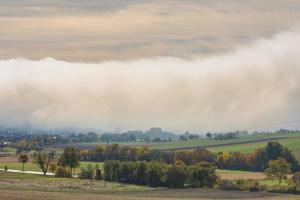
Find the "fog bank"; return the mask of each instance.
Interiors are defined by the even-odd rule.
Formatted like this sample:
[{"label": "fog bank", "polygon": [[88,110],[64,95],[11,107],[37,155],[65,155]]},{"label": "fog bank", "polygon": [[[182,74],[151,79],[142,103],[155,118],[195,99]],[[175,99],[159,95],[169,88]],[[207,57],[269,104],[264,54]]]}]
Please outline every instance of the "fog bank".
[{"label": "fog bank", "polygon": [[[262,39],[247,47],[242,47],[233,52],[218,56],[202,59],[187,60],[171,57],[162,57],[148,58],[129,61],[109,61],[93,64],[63,62],[49,58],[38,61],[33,61],[21,58],[0,61],[0,124],[10,125],[14,124],[31,123],[35,125],[49,127],[61,127],[68,126],[91,127],[107,129],[145,129],[156,126],[175,131],[218,131],[244,128],[270,122],[283,121],[300,118],[300,31],[294,30],[287,32],[282,32],[269,39]],[[293,124],[293,128],[300,128],[300,125]]]}]

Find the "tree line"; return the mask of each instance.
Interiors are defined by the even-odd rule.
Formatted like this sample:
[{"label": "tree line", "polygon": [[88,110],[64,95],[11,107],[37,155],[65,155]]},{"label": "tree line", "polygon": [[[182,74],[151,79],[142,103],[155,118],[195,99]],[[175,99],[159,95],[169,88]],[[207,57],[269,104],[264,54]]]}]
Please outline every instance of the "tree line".
[{"label": "tree line", "polygon": [[231,152],[227,153],[221,152],[217,154],[217,159],[216,161],[218,168],[223,169],[239,170],[258,171],[263,171],[267,168],[269,161],[274,160],[281,158],[285,159],[291,166],[292,173],[300,170],[299,163],[292,152],[287,148],[282,145],[278,142],[273,142],[268,143],[264,148],[260,148],[251,153]]},{"label": "tree line", "polygon": [[217,177],[215,173],[216,168],[213,164],[206,162],[200,162],[194,165],[186,165],[181,161],[177,161],[173,164],[167,164],[163,162],[151,161],[152,162],[140,161],[124,161],[110,160],[104,162],[104,180],[109,181],[115,181],[125,183],[130,183],[140,185],[147,185],[153,187],[167,187],[172,188],[195,187],[208,187],[212,188],[217,182]]},{"label": "tree line", "polygon": [[131,161],[159,161],[164,162],[168,164],[173,164],[177,160],[181,160],[188,165],[195,164],[199,162],[204,161],[215,163],[216,159],[216,155],[203,148],[200,148],[193,151],[177,151],[179,152],[172,151],[150,150],[148,147],[138,148],[137,147],[121,146],[117,144],[112,144],[105,147],[99,146],[93,149],[87,150],[80,150],[80,156],[82,161],[89,161],[102,162],[108,160]]},{"label": "tree line", "polygon": [[[284,159],[289,165],[292,172],[300,171],[299,163],[291,151],[284,147],[279,142],[269,142],[264,148],[258,149],[251,153],[231,152],[227,153],[221,152],[217,153],[213,153],[205,149],[198,149],[190,151],[168,151],[150,150],[146,147],[140,148],[124,146],[120,146],[116,144],[109,145],[106,147],[96,147],[95,149],[87,150],[81,150],[71,147],[66,147],[61,155],[57,156],[54,152],[38,151],[33,154],[33,161],[40,167],[45,175],[49,169],[53,172],[57,171],[64,172],[72,174],[75,174],[75,169],[80,166],[79,160],[83,161],[106,162],[107,160],[125,162],[134,162],[138,161],[164,163],[167,165],[173,165],[180,161],[186,166],[193,166],[200,162],[206,162],[216,166],[220,169],[222,169],[256,171],[266,171],[271,160]],[[23,168],[28,159],[27,155],[20,154],[19,161],[23,163]]]},{"label": "tree line", "polygon": [[[262,165],[266,161],[266,166],[262,168],[266,175],[266,179],[278,180],[279,187],[283,180],[287,180],[290,173],[299,170],[299,166],[298,162],[293,156],[293,154],[277,142],[270,142],[264,148],[256,150],[252,154],[230,153],[225,157],[223,153],[214,154],[205,149],[199,149],[192,151],[185,151],[175,152],[167,155],[173,155],[176,160],[168,163],[164,161],[165,157],[158,157],[165,154],[157,154],[156,157],[161,159],[147,161],[145,160],[135,160],[129,161],[124,159],[129,157],[122,157],[123,154],[118,155],[108,154],[116,159],[108,159],[104,161],[104,165],[102,170],[97,164],[94,168],[91,164],[81,167],[78,177],[85,179],[100,179],[104,178],[104,180],[141,185],[147,185],[153,187],[186,188],[195,187],[214,187],[217,183],[223,189],[248,189],[252,191],[261,190],[257,184],[248,181],[244,183],[224,180],[220,180],[216,175],[216,167],[221,168],[220,164],[227,164],[227,167],[233,167],[233,169],[244,169],[254,161],[250,159],[247,161],[249,155],[263,155],[263,157],[257,157],[256,161]],[[67,177],[71,178],[75,173],[75,169],[80,166],[80,151],[72,147],[66,147],[63,152],[59,156],[52,151],[38,151],[33,154],[33,162],[38,165],[45,175],[49,171],[54,172],[56,177]],[[292,192],[300,192],[299,188],[300,178],[299,172],[294,174],[291,180],[292,186],[295,187]],[[28,155],[23,153],[19,155],[19,162],[23,162],[23,171],[24,165],[28,160]],[[122,148],[116,145],[110,145],[108,148],[112,146]],[[221,159],[220,155],[227,159]],[[117,160],[122,158],[123,161]],[[151,153],[148,155],[156,155]],[[109,156],[104,158],[110,158]],[[134,157],[129,158],[134,159]]]},{"label": "tree line", "polygon": [[80,151],[80,158],[84,161],[89,161],[102,162],[108,160],[131,161],[153,161],[164,162],[168,164],[174,164],[176,160],[181,160],[187,165],[192,165],[203,161],[215,164],[218,168],[223,169],[245,170],[252,171],[264,171],[267,167],[269,161],[281,158],[285,159],[289,163],[291,164],[291,168],[293,172],[300,170],[299,163],[291,151],[277,142],[270,142],[263,148],[258,149],[251,153],[231,152],[224,152],[214,153],[207,150],[208,149],[201,148],[193,150],[179,151],[169,151],[151,150],[146,147],[141,148],[124,146],[120,146],[116,144],[109,145],[105,147],[99,146],[93,149]]}]

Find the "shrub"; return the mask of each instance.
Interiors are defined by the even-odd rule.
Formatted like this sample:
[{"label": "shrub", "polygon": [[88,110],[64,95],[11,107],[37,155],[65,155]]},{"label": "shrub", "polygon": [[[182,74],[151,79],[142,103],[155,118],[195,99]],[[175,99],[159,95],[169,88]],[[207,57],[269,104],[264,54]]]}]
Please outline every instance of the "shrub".
[{"label": "shrub", "polygon": [[220,180],[218,184],[218,188],[224,190],[240,190],[238,191],[246,190],[246,187],[244,185],[240,185],[235,182],[237,181],[229,180]]},{"label": "shrub", "polygon": [[120,165],[120,162],[118,161],[113,160],[109,160],[109,161],[104,162],[104,180],[109,181],[118,181],[118,177]]},{"label": "shrub", "polygon": [[267,192],[277,193],[290,194],[300,194],[300,190],[296,189],[298,188],[294,186],[277,186],[279,187],[274,187],[267,190]]},{"label": "shrub", "polygon": [[63,167],[57,167],[56,171],[55,172],[55,177],[64,178],[71,178],[72,176],[71,172],[67,169]]},{"label": "shrub", "polygon": [[217,182],[217,178],[218,178],[215,173],[216,167],[211,164],[212,163],[205,162],[201,162],[196,165],[193,165],[189,167],[189,178],[190,186],[193,187],[206,187],[213,188],[214,186]]},{"label": "shrub", "polygon": [[149,186],[156,187],[164,186],[165,185],[167,168],[166,165],[167,164],[155,162],[151,162],[147,164],[146,175],[147,183]]},{"label": "shrub", "polygon": [[134,181],[134,176],[133,174],[136,167],[135,164],[135,162],[121,162],[120,164],[120,168],[118,174],[118,180],[121,182],[129,183],[133,183]]},{"label": "shrub", "polygon": [[223,180],[219,181],[218,186],[220,189],[227,190],[233,190],[244,191],[248,190],[252,192],[262,191],[266,189],[257,182],[258,181],[252,180],[239,179],[237,180]]},{"label": "shrub", "polygon": [[257,192],[263,190],[263,186],[262,188],[257,181],[254,181],[251,185],[250,183],[249,190],[249,191],[253,192]]},{"label": "shrub", "polygon": [[55,162],[52,162],[51,164],[50,162],[49,169],[52,173],[56,173],[55,172],[57,168],[57,164]]},{"label": "shrub", "polygon": [[81,167],[80,170],[81,170],[79,176],[79,178],[84,179],[93,179],[95,172],[95,171],[92,165],[90,164],[84,167]]}]

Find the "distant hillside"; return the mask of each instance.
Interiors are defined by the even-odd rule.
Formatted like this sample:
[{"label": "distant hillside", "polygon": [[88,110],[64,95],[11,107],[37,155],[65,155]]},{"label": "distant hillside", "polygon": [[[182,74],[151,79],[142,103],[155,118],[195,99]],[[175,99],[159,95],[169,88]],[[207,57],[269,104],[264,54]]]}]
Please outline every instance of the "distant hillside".
[{"label": "distant hillside", "polygon": [[221,152],[219,151],[228,152],[235,152],[239,151],[244,153],[248,153],[253,151],[258,148],[264,147],[269,141],[277,141],[288,148],[293,151],[297,158],[300,160],[300,133],[296,132],[297,133],[285,133],[263,134],[257,134],[245,136],[233,139],[220,140],[208,139],[199,139],[184,141],[177,141],[158,143],[151,143],[148,145],[151,149],[170,150],[174,151],[181,150],[186,150],[200,148],[206,148],[211,151],[216,152]]}]

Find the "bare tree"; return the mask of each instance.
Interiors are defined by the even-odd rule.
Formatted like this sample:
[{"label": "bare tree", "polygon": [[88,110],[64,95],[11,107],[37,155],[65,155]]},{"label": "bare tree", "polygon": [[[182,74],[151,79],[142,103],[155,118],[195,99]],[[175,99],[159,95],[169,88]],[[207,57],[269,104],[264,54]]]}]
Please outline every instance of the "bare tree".
[{"label": "bare tree", "polygon": [[54,161],[52,160],[55,160],[55,152],[51,151],[49,152],[43,151],[41,152],[35,152],[34,157],[33,155],[34,161],[34,163],[38,165],[41,169],[44,175],[46,176],[46,174],[48,170],[50,163]]}]

